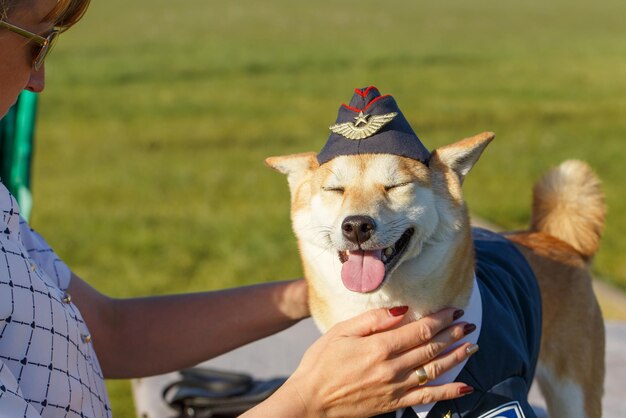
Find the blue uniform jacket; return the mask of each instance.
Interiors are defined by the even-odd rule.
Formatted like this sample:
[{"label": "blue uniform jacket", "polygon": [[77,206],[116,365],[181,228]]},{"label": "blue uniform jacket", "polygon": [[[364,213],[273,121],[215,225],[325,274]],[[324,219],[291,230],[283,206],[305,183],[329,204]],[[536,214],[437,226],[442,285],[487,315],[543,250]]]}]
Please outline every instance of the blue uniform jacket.
[{"label": "blue uniform jacket", "polygon": [[[470,358],[456,380],[472,386],[475,390],[472,394],[453,400],[436,403],[426,418],[537,418],[527,401],[528,392],[532,383],[539,352],[541,333],[541,302],[539,289],[534,273],[521,253],[511,242],[497,234],[481,229],[474,229],[473,234],[476,253],[476,275],[481,295],[483,310],[482,327],[478,342],[480,349],[478,353]],[[415,416],[412,411],[406,411],[404,416]]]}]

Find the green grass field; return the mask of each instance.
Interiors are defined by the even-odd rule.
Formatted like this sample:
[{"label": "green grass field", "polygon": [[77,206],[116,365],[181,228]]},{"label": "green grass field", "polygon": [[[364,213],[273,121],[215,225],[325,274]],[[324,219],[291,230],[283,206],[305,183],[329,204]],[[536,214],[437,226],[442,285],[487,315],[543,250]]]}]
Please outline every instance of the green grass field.
[{"label": "green grass field", "polygon": [[[63,36],[47,66],[48,86],[41,102],[34,176],[35,205],[32,222],[74,270],[103,292],[120,297],[221,288],[301,275],[289,221],[286,179],[263,166],[265,156],[321,149],[340,103],[350,99],[353,88],[376,84],[383,93],[392,93],[423,142],[433,148],[485,130],[495,131],[497,136],[465,183],[466,195],[473,213],[508,228],[523,228],[528,220],[531,184],[543,171],[569,157],[588,160],[604,181],[609,213],[605,238],[595,264],[596,275],[626,288],[626,205],[623,189],[626,128],[626,2],[616,0],[592,2],[572,0],[512,2],[494,1],[403,2],[249,1],[226,2],[189,0],[184,2],[108,0],[94,3],[82,24]],[[128,382],[108,382],[116,418],[134,416]]]}]

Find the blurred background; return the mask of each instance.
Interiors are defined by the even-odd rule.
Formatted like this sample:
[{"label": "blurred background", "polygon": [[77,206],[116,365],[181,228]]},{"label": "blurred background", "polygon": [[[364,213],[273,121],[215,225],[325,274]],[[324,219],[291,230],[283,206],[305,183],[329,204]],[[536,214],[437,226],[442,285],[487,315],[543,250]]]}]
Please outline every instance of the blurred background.
[{"label": "blurred background", "polygon": [[[376,85],[383,94],[392,93],[422,141],[431,149],[489,129],[498,135],[463,185],[472,213],[504,228],[523,228],[528,224],[532,183],[547,169],[570,157],[587,160],[603,180],[609,211],[605,236],[595,263],[595,276],[626,290],[626,206],[623,183],[626,160],[626,2],[618,0],[484,1],[423,2],[250,0],[224,1],[109,0],[93,3],[83,22],[63,36],[47,64],[47,87],[40,100],[33,178],[34,204],[31,223],[77,273],[107,295],[122,297],[205,290],[300,276],[301,270],[289,219],[289,197],[285,178],[263,166],[266,156],[320,150],[340,104],[349,101],[355,87]],[[124,381],[108,381],[115,417],[134,417],[129,383]]]}]

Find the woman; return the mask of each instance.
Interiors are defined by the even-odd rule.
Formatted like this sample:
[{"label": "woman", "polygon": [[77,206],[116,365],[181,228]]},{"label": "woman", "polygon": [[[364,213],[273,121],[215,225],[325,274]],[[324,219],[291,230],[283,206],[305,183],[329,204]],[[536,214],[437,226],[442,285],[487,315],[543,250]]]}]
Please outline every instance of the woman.
[{"label": "woman", "polygon": [[[0,224],[0,324],[0,416],[20,417],[59,416],[109,417],[111,413],[103,378],[123,378],[147,376],[187,367],[288,327],[308,315],[306,283],[302,280],[273,283],[223,291],[173,296],[119,300],[102,295],[70,271],[40,236],[19,217],[19,208],[4,186],[0,186],[0,204],[3,214]],[[472,330],[471,324],[450,325],[462,315],[462,311],[448,309],[408,325],[399,326],[406,311],[405,307],[375,310],[335,326],[308,350],[297,370],[274,395],[245,415],[250,416],[364,416],[417,404],[458,397],[471,392],[472,388],[460,382],[434,387],[421,386],[467,357],[476,347],[461,346],[444,355],[443,350]],[[88,0],[0,0],[0,117],[4,115],[23,89],[39,92],[43,90],[45,79],[44,60],[58,34],[78,21],[87,7]]]}]

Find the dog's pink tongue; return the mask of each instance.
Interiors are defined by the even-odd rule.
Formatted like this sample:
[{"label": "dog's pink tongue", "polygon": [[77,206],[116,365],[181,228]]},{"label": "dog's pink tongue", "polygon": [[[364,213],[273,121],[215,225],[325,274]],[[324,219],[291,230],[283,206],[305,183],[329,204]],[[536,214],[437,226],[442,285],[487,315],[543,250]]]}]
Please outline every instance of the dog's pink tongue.
[{"label": "dog's pink tongue", "polygon": [[363,293],[370,292],[377,289],[381,284],[384,278],[385,272],[385,268],[381,258],[382,249],[373,251],[353,251],[349,252],[349,259],[343,264],[341,275],[344,286],[351,291]]}]

